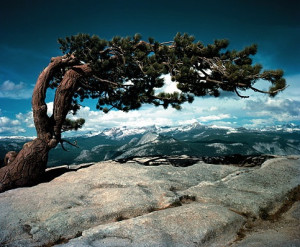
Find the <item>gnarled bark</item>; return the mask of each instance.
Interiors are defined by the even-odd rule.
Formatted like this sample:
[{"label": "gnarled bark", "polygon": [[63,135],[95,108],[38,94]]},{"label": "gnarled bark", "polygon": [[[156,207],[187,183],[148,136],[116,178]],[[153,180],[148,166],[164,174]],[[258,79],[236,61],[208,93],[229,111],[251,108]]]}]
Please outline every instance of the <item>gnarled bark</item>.
[{"label": "gnarled bark", "polygon": [[[25,144],[14,160],[4,167],[0,169],[0,192],[16,187],[31,185],[36,183],[45,171],[47,163],[49,151],[57,145],[61,140],[61,128],[70,108],[73,96],[78,87],[78,80],[91,71],[87,65],[79,65],[77,61],[72,57],[63,56],[61,57],[52,58],[50,64],[41,72],[34,89],[32,99],[32,104],[34,121],[37,133],[37,138],[34,140]],[[46,92],[49,87],[50,82],[57,71],[65,68],[69,67],[63,78],[63,79],[57,89],[54,102],[53,114],[50,118],[47,114],[47,106],[45,100],[46,96]]]},{"label": "gnarled bark", "polygon": [[38,138],[34,140],[25,144],[24,145],[22,150],[18,154],[14,161],[10,163],[6,166],[0,169],[0,192],[16,187],[21,186],[34,184],[38,179],[44,172],[47,164],[49,148],[47,144],[44,140]]},{"label": "gnarled bark", "polygon": [[4,164],[5,166],[12,162],[13,162],[17,155],[17,152],[15,151],[10,151],[5,155],[4,160]]},{"label": "gnarled bark", "polygon": [[70,109],[73,96],[75,92],[79,86],[79,81],[82,76],[88,75],[92,70],[86,65],[75,66],[71,69],[66,72],[63,79],[58,87],[57,86],[53,107],[53,119],[54,123],[53,127],[54,135],[55,139],[59,142],[61,142],[61,136],[62,126]]},{"label": "gnarled bark", "polygon": [[34,123],[36,128],[37,133],[37,137],[46,140],[48,143],[51,139],[53,134],[53,122],[47,114],[47,106],[45,101],[46,97],[46,92],[49,87],[50,82],[57,71],[66,67],[66,66],[70,66],[76,64],[76,60],[72,57],[63,56],[59,57],[52,58],[50,63],[40,74],[34,89],[32,99],[32,103]]}]

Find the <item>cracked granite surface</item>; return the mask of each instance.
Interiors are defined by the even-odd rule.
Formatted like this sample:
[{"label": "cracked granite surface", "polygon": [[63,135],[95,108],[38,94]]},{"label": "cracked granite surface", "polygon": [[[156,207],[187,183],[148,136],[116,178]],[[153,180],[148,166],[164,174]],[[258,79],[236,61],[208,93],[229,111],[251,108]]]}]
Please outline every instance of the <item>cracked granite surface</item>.
[{"label": "cracked granite surface", "polygon": [[201,161],[186,167],[175,167],[169,164],[158,166],[144,166],[133,160],[122,163],[111,161],[97,163],[87,167],[66,173],[48,182],[28,188],[21,188],[5,192],[0,194],[0,246],[245,246],[252,246],[247,244],[247,233],[253,240],[257,239],[252,232],[244,229],[252,222],[265,221],[276,215],[284,215],[295,201],[299,200],[300,164],[298,157],[286,158],[267,160],[262,166],[246,167],[207,164]]}]

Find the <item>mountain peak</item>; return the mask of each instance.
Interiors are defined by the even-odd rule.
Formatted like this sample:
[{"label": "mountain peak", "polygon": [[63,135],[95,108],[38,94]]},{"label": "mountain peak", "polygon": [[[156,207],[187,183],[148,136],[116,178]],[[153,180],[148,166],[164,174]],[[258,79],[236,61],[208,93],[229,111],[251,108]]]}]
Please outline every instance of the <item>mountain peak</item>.
[{"label": "mountain peak", "polygon": [[155,132],[149,132],[145,134],[145,136],[144,134],[140,140],[137,144],[138,145],[144,145],[144,144],[152,142],[152,143],[156,141],[157,139],[158,141],[159,135],[159,134]]}]

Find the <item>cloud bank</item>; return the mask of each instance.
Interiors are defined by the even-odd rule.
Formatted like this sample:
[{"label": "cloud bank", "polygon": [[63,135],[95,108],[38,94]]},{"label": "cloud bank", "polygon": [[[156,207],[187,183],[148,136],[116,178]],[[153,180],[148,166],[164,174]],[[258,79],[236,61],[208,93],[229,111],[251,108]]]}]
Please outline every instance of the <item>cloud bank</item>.
[{"label": "cloud bank", "polygon": [[[211,97],[197,98],[192,104],[184,103],[181,112],[172,108],[165,109],[148,105],[144,106],[138,110],[131,111],[127,113],[120,111],[111,111],[105,114],[88,106],[81,107],[76,116],[68,115],[70,119],[83,118],[87,121],[82,128],[76,132],[71,132],[66,135],[89,133],[92,132],[99,132],[106,128],[126,126],[129,127],[139,127],[156,125],[157,126],[169,126],[184,125],[198,122],[209,125],[231,127],[237,127],[256,128],[292,122],[299,125],[300,123],[300,101],[295,97],[288,98],[283,93],[275,98],[271,98],[261,95],[247,99],[238,99],[229,97],[225,98],[215,98]],[[0,135],[12,135],[23,134],[31,136],[35,134],[32,111],[16,114],[14,119],[2,116],[0,108],[1,123],[0,121]],[[13,88],[21,88],[22,84],[20,85],[6,83],[6,89]],[[53,102],[48,102],[48,115],[51,116],[53,108]],[[174,89],[174,85],[168,83],[167,88]]]},{"label": "cloud bank", "polygon": [[260,99],[247,101],[246,105],[244,108],[248,113],[246,114],[256,117],[262,117],[266,118],[270,120],[282,122],[299,121],[300,119],[300,101],[290,99],[286,99],[280,98],[276,99],[268,98],[266,102],[265,102]]},{"label": "cloud bank", "polygon": [[9,80],[7,80],[0,84],[0,98],[17,99],[28,99],[32,97],[32,91],[33,89],[28,87],[24,82],[21,82],[17,84]]},{"label": "cloud bank", "polygon": [[13,134],[15,135],[21,133],[25,133],[26,131],[25,129],[21,127],[21,122],[18,120],[13,120],[7,117],[0,117],[0,134],[3,135],[9,135]]}]

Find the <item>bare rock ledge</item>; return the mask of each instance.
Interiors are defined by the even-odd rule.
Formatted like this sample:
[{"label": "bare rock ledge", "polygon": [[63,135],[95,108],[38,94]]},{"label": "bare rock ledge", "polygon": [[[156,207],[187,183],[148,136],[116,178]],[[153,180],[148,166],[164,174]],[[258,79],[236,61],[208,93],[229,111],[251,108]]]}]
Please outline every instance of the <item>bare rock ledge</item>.
[{"label": "bare rock ledge", "polygon": [[101,162],[66,173],[52,180],[32,187],[15,189],[0,194],[0,246],[6,247],[29,246],[99,247],[116,246],[172,246],[230,246],[239,247],[272,246],[300,246],[300,162],[299,157],[282,157],[265,161],[261,166],[251,167],[242,167],[227,165],[212,165],[200,161],[188,167],[175,167],[171,165],[144,166],[134,161],[122,163],[111,161]]}]

